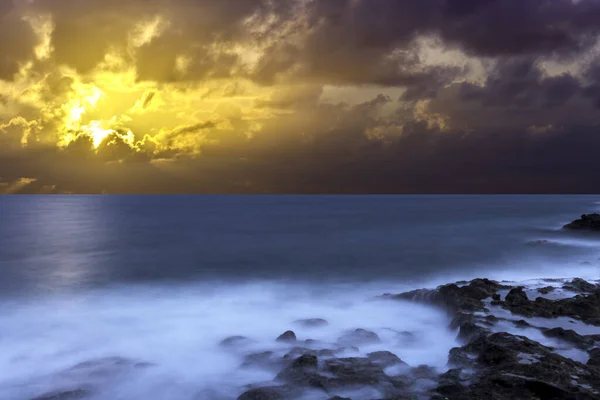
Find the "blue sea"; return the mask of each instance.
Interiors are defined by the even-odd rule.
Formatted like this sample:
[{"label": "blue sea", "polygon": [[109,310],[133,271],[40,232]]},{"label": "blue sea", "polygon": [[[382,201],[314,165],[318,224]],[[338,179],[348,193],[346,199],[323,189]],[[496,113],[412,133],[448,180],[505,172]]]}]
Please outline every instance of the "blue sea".
[{"label": "blue sea", "polygon": [[[239,367],[246,355],[279,348],[273,339],[290,328],[301,338],[330,342],[348,329],[365,328],[379,333],[383,343],[359,351],[392,350],[410,364],[425,364],[444,369],[448,350],[456,345],[455,334],[447,329],[446,315],[437,310],[417,305],[375,301],[376,296],[477,277],[516,281],[546,278],[600,278],[600,235],[568,233],[560,228],[581,214],[600,211],[600,196],[0,196],[0,399],[28,400],[50,393],[83,390],[90,399],[133,399],[166,400],[235,399],[248,384],[274,379],[275,371]],[[252,344],[241,352],[225,351],[218,342],[233,334],[252,338]],[[293,325],[300,318],[326,318],[330,326],[317,331]],[[418,343],[397,343],[385,332],[406,331],[418,333]]]}]

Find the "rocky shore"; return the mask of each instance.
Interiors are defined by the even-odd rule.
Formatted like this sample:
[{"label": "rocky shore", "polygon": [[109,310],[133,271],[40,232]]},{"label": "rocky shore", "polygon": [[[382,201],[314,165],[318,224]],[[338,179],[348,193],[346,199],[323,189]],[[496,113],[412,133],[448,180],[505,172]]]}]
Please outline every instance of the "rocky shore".
[{"label": "rocky shore", "polygon": [[[600,334],[584,334],[600,326],[600,288],[599,284],[577,279],[568,281],[550,280],[546,287],[532,288],[484,279],[444,285],[432,290],[423,289],[405,293],[383,295],[380,300],[420,302],[444,309],[453,319],[448,329],[455,330],[461,345],[449,351],[447,370],[441,371],[425,365],[408,365],[397,355],[390,352],[375,352],[363,357],[347,357],[342,355],[348,347],[356,347],[380,340],[375,333],[360,329],[349,332],[338,340],[337,346],[322,346],[309,340],[301,342],[289,331],[283,335],[293,347],[281,358],[270,352],[248,356],[244,365],[257,365],[277,371],[276,380],[247,388],[237,400],[277,400],[307,398],[338,400],[347,399],[448,399],[452,400],[489,399],[600,399]],[[537,334],[541,337],[551,339],[556,347],[548,346],[532,339]],[[507,325],[524,332],[517,334],[505,332]],[[570,349],[577,352],[579,360],[568,357]],[[355,393],[353,398],[344,393]]]},{"label": "rocky shore", "polygon": [[[382,346],[383,341],[376,332],[358,327],[344,333],[332,344],[297,335],[294,331],[327,329],[329,321],[319,318],[299,320],[290,323],[289,330],[273,338],[270,350],[252,353],[253,338],[233,336],[214,344],[225,352],[243,358],[238,368],[269,371],[274,380],[240,387],[238,400],[419,400],[424,399],[445,400],[564,399],[583,400],[600,399],[600,281],[586,281],[582,279],[548,280],[523,283],[476,279],[439,286],[435,289],[424,289],[396,294],[386,294],[371,300],[393,305],[397,302],[424,304],[447,312],[448,331],[456,335],[457,346],[448,351],[446,368],[423,365],[410,365],[402,359],[403,354],[386,351],[363,352],[371,346]],[[153,363],[114,357],[80,363],[66,371],[69,375],[103,376],[118,374],[133,374],[156,368]],[[78,387],[60,392],[48,393],[32,400],[57,400],[94,399],[94,388]],[[211,393],[200,393],[196,400],[232,400],[236,398]],[[417,340],[414,332],[394,331],[398,341],[409,342]]]}]

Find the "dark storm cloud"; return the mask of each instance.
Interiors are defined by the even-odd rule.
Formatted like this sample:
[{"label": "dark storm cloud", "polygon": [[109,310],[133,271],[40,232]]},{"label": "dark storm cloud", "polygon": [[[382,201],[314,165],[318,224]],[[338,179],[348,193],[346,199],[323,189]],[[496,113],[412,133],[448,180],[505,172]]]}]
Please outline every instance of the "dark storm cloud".
[{"label": "dark storm cloud", "polygon": [[[20,148],[20,136],[9,136],[5,131],[23,127],[24,122],[16,119],[0,131],[0,169],[4,187],[13,182],[27,183],[20,191],[139,193],[228,193],[251,192],[276,193],[413,193],[484,192],[489,193],[598,192],[592,184],[600,179],[600,159],[594,152],[600,145],[600,64],[591,50],[600,31],[600,0],[308,0],[203,0],[37,0],[26,9],[52,15],[55,27],[51,37],[54,63],[69,65],[85,75],[103,61],[108,51],[117,47],[135,68],[139,81],[193,82],[233,76],[248,79],[260,87],[274,88],[273,96],[253,99],[253,106],[267,116],[253,127],[237,110],[222,120],[188,124],[161,133],[165,151],[149,140],[130,147],[117,132],[109,135],[96,150],[90,138],[81,137],[62,150],[43,145]],[[34,51],[36,41],[26,22],[0,7],[0,77],[8,80]],[[329,86],[342,86],[360,89],[376,86],[383,94],[357,103],[325,103],[320,100]],[[130,33],[139,23],[150,22],[160,15],[168,22],[156,36],[131,50]],[[443,50],[458,50],[459,62],[426,57],[420,39],[433,36]],[[47,74],[47,103],[68,89],[69,79]],[[187,139],[195,144],[199,137],[208,139],[197,155],[181,154],[169,145]],[[153,91],[141,98],[142,109],[160,107],[160,95]],[[473,78],[466,56],[484,65],[481,80]],[[576,65],[553,72],[543,65],[549,61]],[[404,88],[403,94],[392,97],[384,93],[391,88]],[[246,94],[231,83],[230,95]],[[250,56],[235,49],[251,49]],[[10,101],[0,101],[0,107],[8,107]]]}]

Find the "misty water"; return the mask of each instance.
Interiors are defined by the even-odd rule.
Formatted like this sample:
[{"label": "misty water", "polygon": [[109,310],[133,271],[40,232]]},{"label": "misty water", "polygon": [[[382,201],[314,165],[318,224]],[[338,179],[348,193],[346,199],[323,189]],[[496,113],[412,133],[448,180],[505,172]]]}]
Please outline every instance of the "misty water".
[{"label": "misty water", "polygon": [[[277,372],[255,368],[240,368],[246,355],[268,350],[285,354],[291,346],[275,343],[276,336],[292,328],[300,340],[312,339],[331,345],[346,331],[361,328],[377,332],[383,343],[360,347],[359,354],[389,349],[411,365],[425,364],[444,370],[449,349],[456,346],[455,333],[447,329],[447,316],[439,310],[410,303],[377,300],[376,296],[478,277],[517,281],[545,278],[600,278],[600,237],[566,232],[559,228],[584,213],[600,210],[599,196],[123,196],[0,197],[0,399],[28,400],[48,393],[85,389],[92,399],[234,399],[245,390],[243,385],[272,380]],[[221,340],[238,334],[252,339],[245,347],[233,350],[218,345]],[[325,318],[329,326],[309,329],[293,322],[304,318]],[[398,332],[411,332],[404,340]]]}]

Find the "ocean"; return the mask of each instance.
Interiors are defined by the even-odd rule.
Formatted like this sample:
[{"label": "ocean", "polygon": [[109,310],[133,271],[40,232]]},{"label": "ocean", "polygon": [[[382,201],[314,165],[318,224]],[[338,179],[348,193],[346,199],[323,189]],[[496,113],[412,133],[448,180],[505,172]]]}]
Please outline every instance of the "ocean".
[{"label": "ocean", "polygon": [[[425,364],[444,370],[449,349],[457,345],[455,333],[447,329],[447,316],[439,310],[415,304],[377,300],[377,296],[479,277],[515,281],[578,277],[600,280],[600,235],[568,233],[560,228],[583,213],[600,211],[600,196],[426,196],[0,196],[0,399],[28,400],[50,393],[85,390],[93,400],[118,399],[181,400],[234,399],[244,391],[244,385],[272,380],[276,373],[262,368],[239,368],[247,355],[264,351],[286,351],[285,345],[275,343],[276,336],[292,328],[299,338],[331,343],[345,331],[360,328],[376,331],[383,341],[358,350],[362,353],[389,349],[411,365]],[[242,352],[223,348],[220,340],[239,334],[251,339]],[[295,325],[294,321],[304,318],[325,318],[330,325],[317,329]],[[398,341],[395,332],[413,332],[411,341]]]}]

